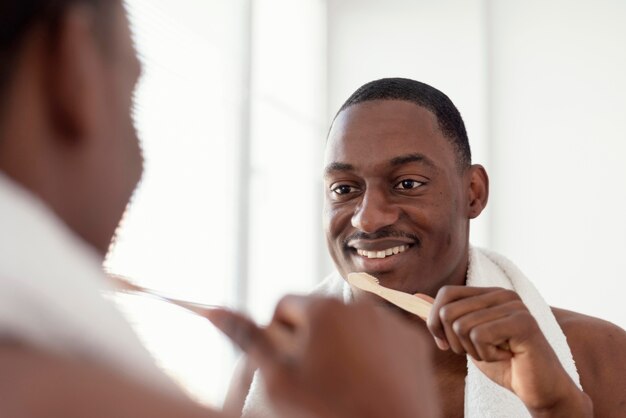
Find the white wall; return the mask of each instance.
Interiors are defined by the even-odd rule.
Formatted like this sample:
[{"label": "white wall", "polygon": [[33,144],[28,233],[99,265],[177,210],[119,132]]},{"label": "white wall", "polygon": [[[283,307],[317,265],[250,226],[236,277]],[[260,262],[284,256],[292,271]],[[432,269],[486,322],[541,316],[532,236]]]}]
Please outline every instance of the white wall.
[{"label": "white wall", "polygon": [[551,304],[606,318],[626,327],[626,311],[621,296],[626,286],[626,88],[626,2],[606,0],[581,2],[532,0],[528,1],[493,1],[492,78],[491,134],[493,195],[492,206],[492,246],[515,259],[534,281]]},{"label": "white wall", "polygon": [[449,95],[464,115],[476,162],[484,163],[490,174],[492,187],[488,212],[472,225],[474,243],[490,246],[513,259],[538,286],[550,304],[604,318],[626,327],[626,314],[620,298],[626,283],[626,163],[626,24],[626,3],[618,0],[584,1],[447,0],[438,2],[399,0],[328,0],[328,57],[329,109],[334,112],[355,88],[367,81],[386,76],[405,76],[432,84]]},{"label": "white wall", "polygon": [[248,259],[241,261],[249,263],[247,309],[254,318],[260,321],[270,321],[276,302],[286,293],[307,292],[326,271],[319,267],[321,226],[321,161],[326,125],[324,120],[326,51],[325,24],[326,10],[324,1],[319,0],[253,0],[251,83],[250,158],[250,190]]}]

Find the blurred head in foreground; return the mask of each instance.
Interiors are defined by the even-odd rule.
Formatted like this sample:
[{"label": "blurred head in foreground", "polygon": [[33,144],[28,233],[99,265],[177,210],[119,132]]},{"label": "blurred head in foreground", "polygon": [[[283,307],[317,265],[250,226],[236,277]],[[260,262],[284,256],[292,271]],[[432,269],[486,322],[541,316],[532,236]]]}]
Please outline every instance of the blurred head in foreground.
[{"label": "blurred head in foreground", "polygon": [[0,4],[0,170],[44,200],[66,224],[101,254],[105,254],[120,219],[142,173],[142,158],[131,115],[133,90],[140,74],[140,66],[132,43],[126,14],[121,0],[3,0]]}]

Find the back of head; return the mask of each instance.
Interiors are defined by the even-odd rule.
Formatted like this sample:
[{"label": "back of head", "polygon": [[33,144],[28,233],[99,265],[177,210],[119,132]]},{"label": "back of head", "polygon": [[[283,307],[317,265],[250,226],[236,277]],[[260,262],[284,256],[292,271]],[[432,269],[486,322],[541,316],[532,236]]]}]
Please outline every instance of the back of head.
[{"label": "back of head", "polygon": [[40,9],[44,9],[44,1],[34,0],[3,0],[0,4],[0,97],[4,96],[5,87],[9,80],[13,66],[16,54],[19,49],[25,34],[38,15],[42,13]]},{"label": "back of head", "polygon": [[365,102],[379,100],[398,100],[411,102],[428,110],[436,116],[439,127],[445,137],[450,140],[458,156],[460,167],[467,168],[471,163],[471,153],[468,138],[463,120],[458,110],[447,95],[431,86],[414,80],[403,78],[383,78],[365,84],[356,90],[341,107],[337,114],[354,105]]},{"label": "back of head", "polygon": [[0,0],[0,173],[39,199],[61,220],[87,243],[104,255],[120,219],[142,174],[142,159],[136,131],[131,116],[133,90],[139,77],[141,68],[133,46],[130,29],[122,0]]},{"label": "back of head", "polygon": [[111,0],[1,0],[0,5],[0,110],[5,97],[7,86],[10,82],[15,64],[16,57],[26,36],[31,28],[37,24],[44,24],[52,33],[59,19],[67,8],[73,5],[82,3],[94,6],[100,6],[113,1]]}]

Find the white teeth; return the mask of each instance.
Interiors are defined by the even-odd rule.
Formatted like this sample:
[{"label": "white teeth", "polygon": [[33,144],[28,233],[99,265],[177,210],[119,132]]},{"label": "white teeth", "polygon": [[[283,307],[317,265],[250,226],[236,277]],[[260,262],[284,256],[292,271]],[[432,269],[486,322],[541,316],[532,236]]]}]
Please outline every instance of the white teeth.
[{"label": "white teeth", "polygon": [[409,248],[408,244],[399,246],[379,251],[370,251],[359,249],[357,249],[357,253],[362,256],[369,258],[378,258],[382,259],[388,256],[395,255],[405,251]]}]

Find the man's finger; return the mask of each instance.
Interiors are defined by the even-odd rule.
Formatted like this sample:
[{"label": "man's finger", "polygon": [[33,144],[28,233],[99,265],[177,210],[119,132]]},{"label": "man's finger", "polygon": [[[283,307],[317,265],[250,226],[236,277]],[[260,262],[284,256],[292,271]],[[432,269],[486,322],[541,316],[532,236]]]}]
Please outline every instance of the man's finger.
[{"label": "man's finger", "polygon": [[434,298],[428,295],[420,293],[415,293],[414,296],[433,304],[435,300]]},{"label": "man's finger", "polygon": [[251,359],[261,367],[277,357],[277,350],[272,339],[267,332],[258,326],[252,321],[244,316],[235,312],[221,308],[208,310],[204,315],[208,320],[245,352],[249,355]]},{"label": "man's finger", "polygon": [[314,314],[317,309],[323,309],[324,304],[332,303],[334,301],[325,298],[314,296],[309,296],[287,295],[280,300],[275,309],[273,321],[284,324],[292,328],[306,327],[310,319]]}]

